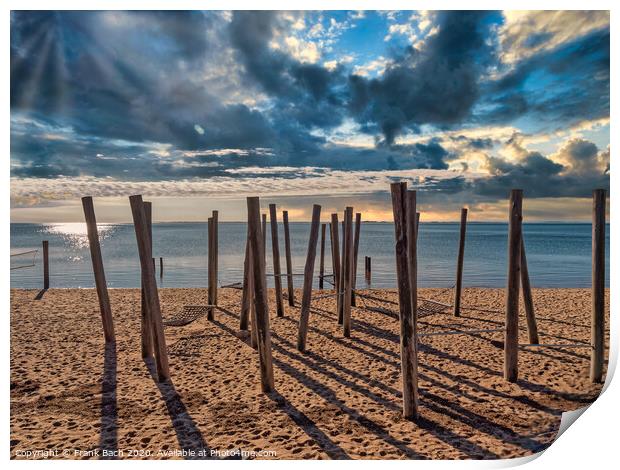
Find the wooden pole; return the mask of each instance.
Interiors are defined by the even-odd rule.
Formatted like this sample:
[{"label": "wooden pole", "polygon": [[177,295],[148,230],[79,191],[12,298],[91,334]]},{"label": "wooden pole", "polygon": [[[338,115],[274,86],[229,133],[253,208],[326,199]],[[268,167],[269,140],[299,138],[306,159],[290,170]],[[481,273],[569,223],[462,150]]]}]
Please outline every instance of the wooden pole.
[{"label": "wooden pole", "polygon": [[347,251],[346,242],[346,207],[343,216],[343,221],[341,227],[342,232],[341,234],[342,238],[341,255],[340,277],[339,282],[340,289],[339,293],[340,303],[336,305],[339,307],[338,313],[338,324],[341,325],[343,324],[344,314],[344,309],[345,283],[345,274],[347,269],[346,256]]},{"label": "wooden pole", "polygon": [[418,213],[416,213],[417,199],[416,191],[410,190],[405,192],[405,214],[407,245],[407,264],[411,305],[411,318],[403,318],[401,325],[401,347],[407,360],[401,362],[401,372],[403,377],[407,375],[408,397],[403,400],[408,403],[407,410],[403,410],[405,415],[414,418],[418,417],[419,402],[418,391],[418,366],[417,291],[417,247]]},{"label": "wooden pole", "polygon": [[334,279],[334,286],[336,293],[336,315],[339,316],[340,304],[342,300],[340,285],[340,253],[338,227],[338,215],[335,213],[331,213],[331,228],[332,250],[332,259]]},{"label": "wooden pole", "polygon": [[353,248],[353,207],[347,207],[345,213],[345,239],[343,255],[344,259],[343,263],[344,269],[344,280],[343,319],[343,335],[350,338],[351,332],[351,309],[353,273],[353,261],[354,257]]},{"label": "wooden pole", "polygon": [[461,208],[460,228],[459,243],[457,262],[456,279],[454,295],[454,303],[453,314],[456,318],[460,316],[461,295],[462,287],[464,252],[467,221],[467,216],[468,208]]},{"label": "wooden pole", "polygon": [[[299,351],[304,352],[306,347],[306,342],[309,319],[314,273],[314,269],[316,254],[316,248],[318,236],[318,230],[320,223],[321,206],[314,204],[313,208],[310,235],[308,245],[307,256],[304,271],[304,278],[302,300],[299,324],[297,347]],[[323,224],[323,229],[326,227]]]},{"label": "wooden pole", "polygon": [[355,229],[353,245],[352,278],[352,290],[351,305],[356,307],[355,297],[355,293],[357,273],[358,257],[360,236],[361,222],[361,213],[356,213],[355,220]]},{"label": "wooden pole", "polygon": [[247,330],[249,325],[251,311],[252,297],[251,287],[252,288],[251,282],[252,260],[250,248],[249,229],[247,233],[244,264],[243,285],[240,318],[240,330]]},{"label": "wooden pole", "polygon": [[212,226],[213,234],[213,273],[214,277],[213,282],[213,305],[218,305],[218,283],[219,261],[219,257],[218,252],[219,248],[218,233],[219,232],[218,215],[219,214],[217,210],[212,211],[213,228]]},{"label": "wooden pole", "polygon": [[324,263],[325,247],[326,225],[324,222],[321,226],[321,239],[320,252],[319,275],[319,289],[324,289]]},{"label": "wooden pole", "polygon": [[267,222],[267,214],[265,213],[263,214],[262,215],[262,229],[261,234],[262,232],[263,248],[263,257],[264,255],[266,261],[266,242],[267,238],[266,234]]},{"label": "wooden pole", "polygon": [[420,216],[420,212],[416,212],[416,241],[417,241],[419,230]]},{"label": "wooden pole", "polygon": [[415,379],[415,354],[416,340],[414,336],[414,315],[412,301],[411,284],[413,279],[409,275],[409,251],[410,247],[407,236],[412,230],[407,224],[407,214],[416,212],[412,203],[408,204],[407,187],[405,182],[390,184],[391,191],[395,230],[395,246],[396,268],[399,297],[400,341],[401,368],[403,399],[403,418],[408,419],[415,419],[419,416],[416,398],[417,394]]},{"label": "wooden pole", "polygon": [[282,290],[280,260],[278,233],[278,228],[276,206],[275,204],[269,204],[272,245],[273,267],[274,281],[276,301],[276,312],[278,317],[283,317],[285,313],[284,308]]},{"label": "wooden pole", "polygon": [[291,252],[290,236],[288,216],[288,211],[284,210],[283,213],[283,222],[285,242],[285,254],[286,260],[287,278],[287,282],[288,302],[289,306],[295,306],[295,299],[293,278],[293,274]]},{"label": "wooden pole", "polygon": [[155,272],[151,263],[152,253],[150,247],[151,241],[149,235],[142,197],[141,195],[129,196],[136,235],[141,267],[141,274],[144,281],[145,297],[150,318],[153,329],[153,342],[155,359],[159,381],[165,381],[170,379],[170,375],[165,337],[156,281]]},{"label": "wooden pole", "polygon": [[164,271],[163,257],[160,257],[160,278],[163,278],[163,269]]},{"label": "wooden pole", "polygon": [[[151,317],[148,311],[148,307],[145,296],[144,281],[141,275],[141,350],[142,358],[152,357],[154,353],[153,342],[153,326],[151,322]],[[143,201],[144,210],[150,249],[152,253],[152,206],[151,202]]]},{"label": "wooden pole", "polygon": [[274,390],[274,383],[272,359],[269,317],[265,262],[263,251],[263,240],[265,233],[260,231],[260,202],[258,197],[247,197],[248,217],[248,226],[250,242],[250,249],[253,254],[252,259],[252,267],[254,284],[255,314],[257,337],[257,345],[261,377],[261,388],[263,392],[268,393]]},{"label": "wooden pole", "polygon": [[592,305],[591,328],[591,346],[590,381],[597,383],[603,382],[603,373],[605,350],[605,319],[604,315],[605,295],[605,250],[606,190],[596,188],[593,192],[592,221]]},{"label": "wooden pole", "polygon": [[42,242],[43,258],[43,287],[45,290],[49,289],[50,284],[49,279],[49,243],[46,239]]},{"label": "wooden pole", "polygon": [[104,270],[98,234],[97,226],[92,197],[82,197],[82,203],[87,227],[87,231],[92,264],[102,320],[104,336],[106,343],[115,342],[115,337],[114,327]]},{"label": "wooden pole", "polygon": [[[212,217],[209,217],[208,220],[208,301],[208,305],[214,305],[214,293],[215,289],[213,283],[215,279],[214,270],[214,239],[213,228],[214,226]],[[214,320],[214,313],[212,307],[207,307],[207,320]]]},{"label": "wooden pole", "polygon": [[539,344],[539,339],[532,294],[526,256],[523,233],[521,239],[521,254],[520,259],[521,267],[521,283],[523,299],[526,317],[529,343],[532,344]]},{"label": "wooden pole", "polygon": [[504,378],[510,382],[516,382],[518,378],[518,337],[519,309],[520,257],[522,212],[522,199],[523,191],[519,189],[513,189],[510,196],[509,217],[508,260],[508,269],[506,293],[506,308],[504,354]]},{"label": "wooden pole", "polygon": [[369,283],[371,280],[371,268],[372,270],[371,261],[371,257],[367,257],[367,274],[366,278]]}]

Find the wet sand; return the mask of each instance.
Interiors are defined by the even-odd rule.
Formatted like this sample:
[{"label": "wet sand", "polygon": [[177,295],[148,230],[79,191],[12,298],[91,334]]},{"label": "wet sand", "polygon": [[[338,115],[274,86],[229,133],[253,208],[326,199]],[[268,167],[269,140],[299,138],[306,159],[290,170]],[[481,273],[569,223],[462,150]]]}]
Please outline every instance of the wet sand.
[{"label": "wet sand", "polygon": [[[153,365],[140,359],[140,292],[136,289],[111,289],[110,294],[118,342],[105,349],[95,289],[53,289],[39,295],[33,290],[11,290],[11,458],[101,458],[103,453],[122,453],[121,458],[239,458],[232,451],[242,449],[248,458],[309,459],[489,459],[525,456],[547,448],[556,436],[562,412],[583,407],[596,399],[602,386],[589,382],[589,349],[520,348],[519,356],[520,379],[515,385],[503,381],[503,332],[426,336],[426,333],[503,328],[504,292],[500,289],[466,289],[463,293],[463,316],[455,319],[449,310],[420,317],[420,421],[412,422],[401,419],[400,378],[396,292],[392,290],[365,292],[374,298],[360,298],[352,311],[352,338],[344,338],[337,322],[334,297],[313,301],[306,354],[295,350],[301,291],[296,290],[297,307],[286,306],[285,318],[275,317],[273,296],[270,303],[274,372],[277,392],[269,396],[260,393],[257,355],[239,329],[240,290],[220,289],[215,321],[209,322],[204,315],[186,326],[166,327],[172,382],[159,385],[151,376]],[[533,291],[541,343],[588,343],[590,334],[590,291],[586,289],[537,289]],[[205,289],[160,289],[164,319],[178,316],[184,305],[206,304],[207,294]],[[451,292],[439,289],[420,289],[420,296],[449,304]],[[520,318],[520,343],[528,343],[523,313]]]}]

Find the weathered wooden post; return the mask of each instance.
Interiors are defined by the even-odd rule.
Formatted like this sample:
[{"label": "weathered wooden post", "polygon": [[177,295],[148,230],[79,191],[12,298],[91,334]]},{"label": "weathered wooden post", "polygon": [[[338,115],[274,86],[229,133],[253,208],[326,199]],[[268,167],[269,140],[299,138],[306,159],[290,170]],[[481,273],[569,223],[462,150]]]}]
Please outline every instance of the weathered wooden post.
[{"label": "weathered wooden post", "polygon": [[141,194],[129,197],[136,235],[141,267],[141,275],[144,282],[145,298],[150,318],[150,322],[153,327],[153,343],[155,359],[159,381],[167,381],[170,377],[167,351],[162,318],[154,269],[151,262],[152,254],[150,247],[151,242],[148,231],[142,198]]},{"label": "weathered wooden post", "polygon": [[521,241],[520,271],[521,277],[521,286],[523,293],[523,299],[526,317],[529,343],[532,344],[539,344],[539,339],[532,294],[526,256],[523,233],[522,232]]},{"label": "weathered wooden post", "polygon": [[214,303],[214,296],[215,288],[213,284],[215,280],[214,267],[214,227],[213,218],[209,216],[208,221],[208,278],[207,285],[208,283],[207,320],[214,320],[214,312],[212,306]]},{"label": "weathered wooden post", "polygon": [[457,317],[460,316],[461,295],[462,287],[464,253],[468,208],[461,208],[460,228],[459,243],[457,263],[456,278],[454,297],[454,302],[453,315]]},{"label": "weathered wooden post", "polygon": [[[153,342],[153,327],[145,296],[144,284],[144,280],[141,275],[141,350],[142,358],[152,357],[154,353]],[[151,202],[143,201],[143,205],[148,236],[149,236],[149,245],[152,253],[152,206]],[[153,268],[155,270],[154,265]]]},{"label": "weathered wooden post", "polygon": [[418,418],[417,389],[417,368],[416,341],[414,329],[414,323],[413,298],[411,290],[412,281],[416,281],[415,276],[410,278],[409,269],[410,264],[417,263],[414,250],[409,257],[410,251],[415,249],[415,245],[408,240],[408,235],[415,231],[415,227],[408,226],[406,218],[409,214],[409,225],[412,225],[412,218],[415,213],[415,194],[407,197],[407,186],[405,182],[391,184],[391,191],[395,230],[395,248],[397,279],[399,296],[400,340],[401,367],[403,400],[403,418],[408,419],[414,419]]},{"label": "weathered wooden post", "polygon": [[295,299],[293,278],[293,274],[291,252],[290,236],[288,216],[288,211],[284,210],[283,213],[283,223],[285,243],[285,252],[287,275],[287,282],[288,304],[291,306],[295,306]]},{"label": "weathered wooden post", "polygon": [[366,279],[369,283],[371,280],[371,257],[366,257],[367,259],[366,275]]},{"label": "weathered wooden post", "polygon": [[299,324],[297,346],[299,351],[304,352],[306,347],[306,342],[309,319],[314,273],[314,269],[316,254],[316,248],[318,236],[318,230],[320,223],[321,206],[314,204],[313,208],[310,235],[308,245],[307,256],[304,271],[304,277],[301,310]]},{"label": "weathered wooden post", "polygon": [[320,252],[319,275],[319,289],[324,289],[324,265],[325,245],[326,225],[324,222],[321,226],[321,237]]},{"label": "weathered wooden post", "polygon": [[351,332],[351,302],[352,298],[353,266],[354,253],[353,252],[353,207],[347,207],[345,211],[345,238],[343,255],[344,259],[343,265],[344,267],[344,280],[343,319],[343,335],[350,338]]},{"label": "weathered wooden post", "polygon": [[504,354],[504,378],[510,382],[516,382],[518,378],[518,347],[519,341],[518,337],[519,309],[520,260],[522,212],[522,199],[523,191],[519,189],[513,189],[510,196],[509,219],[508,256],[508,269],[506,293],[506,308]]},{"label": "weathered wooden post", "polygon": [[406,352],[407,362],[401,363],[401,370],[403,375],[409,376],[408,383],[411,383],[411,397],[406,400],[409,402],[413,401],[413,418],[417,418],[419,406],[418,387],[418,360],[417,295],[417,247],[418,213],[416,212],[417,202],[417,193],[413,189],[405,192],[405,207],[406,211],[405,215],[407,242],[407,262],[412,315],[409,321],[404,322],[401,326],[403,333],[400,337],[406,340],[400,345]]},{"label": "weathered wooden post", "polygon": [[352,290],[351,305],[354,306],[356,305],[355,294],[357,271],[358,257],[360,236],[361,222],[361,213],[356,213],[355,220],[355,229],[353,245],[352,276]]},{"label": "weathered wooden post", "polygon": [[590,381],[597,383],[603,381],[603,371],[605,351],[605,318],[604,314],[605,298],[605,250],[606,190],[596,188],[593,192],[592,221],[592,304],[591,327],[591,346]]},{"label": "weathered wooden post", "polygon": [[82,203],[86,221],[90,252],[101,315],[105,341],[108,343],[115,341],[115,336],[114,327],[104,270],[98,234],[97,226],[92,197],[82,197]]},{"label": "weathered wooden post", "polygon": [[420,213],[421,212],[416,212],[416,239],[417,239],[419,231]]},{"label": "weathered wooden post", "polygon": [[346,246],[346,207],[343,216],[343,221],[341,225],[342,234],[341,232],[342,239],[341,256],[340,279],[339,278],[340,291],[339,295],[340,301],[338,305],[338,324],[341,325],[343,324],[344,312],[344,299],[346,287],[345,284],[345,274],[347,269],[346,258],[347,249]]},{"label": "weathered wooden post", "polygon": [[278,235],[278,227],[276,205],[274,204],[269,204],[272,246],[273,266],[273,271],[276,302],[276,312],[278,317],[283,317],[285,313],[283,301],[281,277],[280,259]]},{"label": "weathered wooden post", "polygon": [[160,257],[160,278],[163,278],[164,265],[163,262],[163,257]]},{"label": "weathered wooden post", "polygon": [[214,288],[213,293],[213,301],[212,305],[218,305],[218,283],[219,261],[218,251],[219,247],[218,234],[219,232],[218,215],[219,214],[217,210],[213,210],[212,212],[213,228],[212,226],[213,234],[213,276],[214,274],[213,283]]},{"label": "weathered wooden post", "polygon": [[43,261],[43,287],[45,290],[49,289],[50,284],[49,279],[49,242],[46,240],[42,241]]},{"label": "weathered wooden post", "polygon": [[262,231],[261,229],[263,244],[263,255],[266,261],[266,246],[267,234],[266,230],[267,224],[267,214],[263,213],[261,217],[262,217]]},{"label": "weathered wooden post", "polygon": [[263,239],[266,233],[261,234],[260,225],[260,202],[258,197],[247,197],[248,217],[248,227],[250,242],[250,249],[252,253],[252,266],[254,286],[255,312],[255,325],[257,333],[257,345],[261,377],[261,388],[263,392],[268,393],[274,390],[274,383],[272,359],[267,289],[265,263],[263,252]]},{"label": "weathered wooden post", "polygon": [[334,286],[336,293],[336,316],[339,316],[340,304],[342,300],[340,281],[340,252],[338,228],[338,215],[335,213],[331,213],[331,229],[332,251],[332,260],[333,270]]},{"label": "weathered wooden post", "polygon": [[252,261],[250,246],[249,231],[248,229],[246,242],[244,264],[243,285],[240,316],[240,330],[246,330],[248,329],[250,317],[252,300],[251,283]]}]

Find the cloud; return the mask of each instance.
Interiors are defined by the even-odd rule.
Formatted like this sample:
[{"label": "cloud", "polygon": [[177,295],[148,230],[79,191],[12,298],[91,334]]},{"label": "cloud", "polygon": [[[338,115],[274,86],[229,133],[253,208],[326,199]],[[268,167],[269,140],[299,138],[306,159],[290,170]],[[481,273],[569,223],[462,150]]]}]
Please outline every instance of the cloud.
[{"label": "cloud", "polygon": [[463,121],[469,114],[478,97],[478,81],[492,55],[492,49],[486,40],[490,29],[490,17],[494,14],[486,12],[439,12],[437,16],[438,32],[426,41],[425,48],[421,51],[410,47],[403,57],[395,60],[389,65],[381,78],[369,80],[357,75],[350,76],[351,99],[349,108],[358,121],[370,132],[381,132],[386,142],[391,145],[397,136],[407,127],[412,128],[423,124],[450,125]]}]

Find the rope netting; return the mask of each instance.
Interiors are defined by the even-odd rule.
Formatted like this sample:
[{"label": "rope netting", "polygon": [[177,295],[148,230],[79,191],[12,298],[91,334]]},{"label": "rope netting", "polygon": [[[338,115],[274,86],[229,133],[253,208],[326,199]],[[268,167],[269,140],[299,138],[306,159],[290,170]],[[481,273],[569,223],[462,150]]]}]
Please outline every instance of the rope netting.
[{"label": "rope netting", "polygon": [[176,327],[188,325],[198,319],[207,314],[210,307],[203,305],[186,305],[181,312],[174,314],[170,317],[163,320],[164,326],[172,326]]},{"label": "rope netting", "polygon": [[18,253],[11,254],[10,257],[11,263],[10,270],[32,267],[36,266],[36,257],[39,250],[35,249],[36,250],[30,250]]}]

